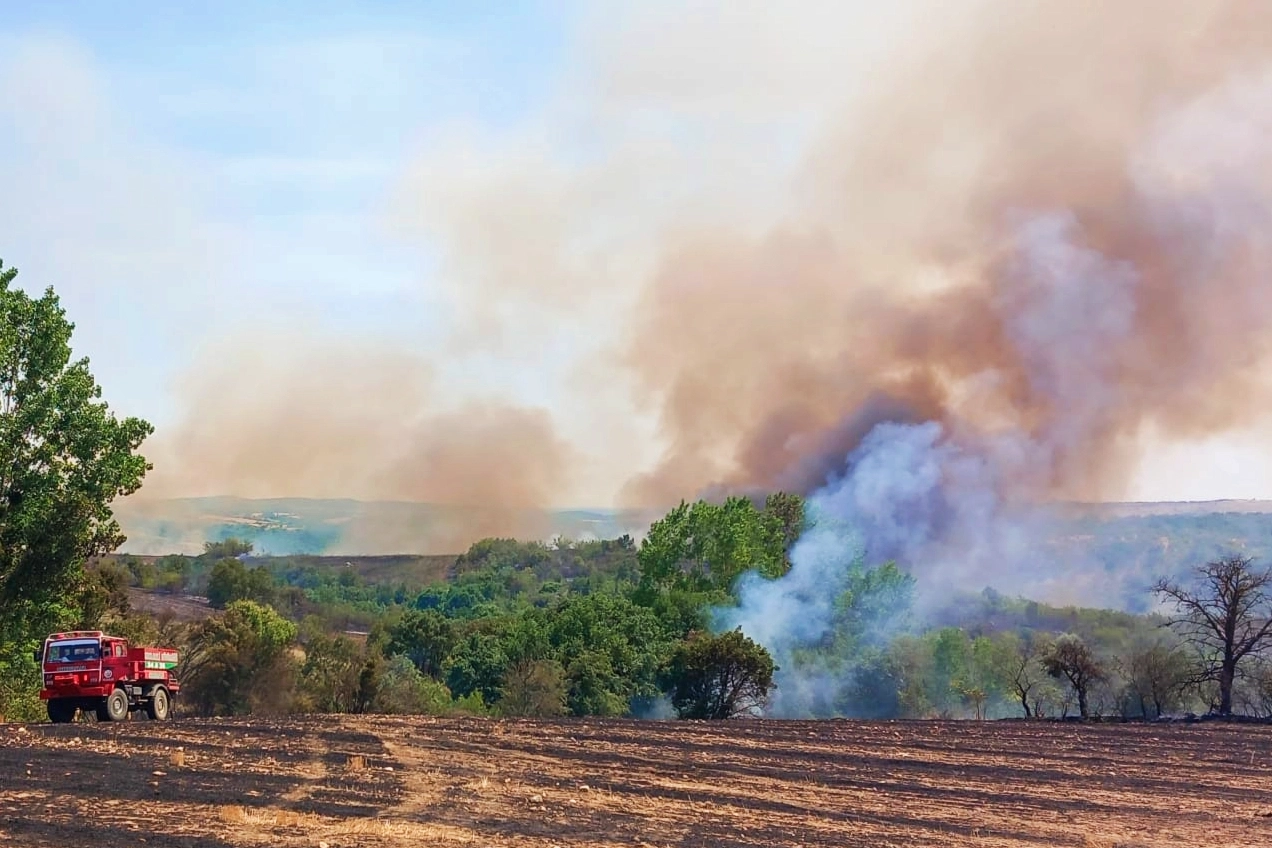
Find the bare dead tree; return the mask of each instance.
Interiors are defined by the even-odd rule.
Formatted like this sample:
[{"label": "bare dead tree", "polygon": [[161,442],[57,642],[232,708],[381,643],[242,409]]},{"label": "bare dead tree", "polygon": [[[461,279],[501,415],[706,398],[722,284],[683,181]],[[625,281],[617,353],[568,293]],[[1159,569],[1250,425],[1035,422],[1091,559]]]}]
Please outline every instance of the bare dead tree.
[{"label": "bare dead tree", "polygon": [[1030,699],[1047,675],[1041,664],[1040,658],[1050,646],[1047,642],[1036,634],[1031,634],[1018,640],[1015,650],[1008,660],[1007,675],[1012,691],[1020,702],[1026,717],[1040,716],[1037,709],[1038,705],[1036,695],[1032,708]]},{"label": "bare dead tree", "polygon": [[1191,590],[1162,578],[1153,588],[1154,592],[1174,602],[1178,615],[1167,622],[1186,641],[1197,649],[1201,657],[1198,681],[1211,680],[1217,682],[1219,689],[1218,715],[1231,716],[1233,684],[1245,658],[1262,654],[1272,643],[1272,600],[1267,593],[1272,581],[1272,570],[1256,571],[1251,568],[1252,558],[1235,555],[1197,567],[1197,587]]}]

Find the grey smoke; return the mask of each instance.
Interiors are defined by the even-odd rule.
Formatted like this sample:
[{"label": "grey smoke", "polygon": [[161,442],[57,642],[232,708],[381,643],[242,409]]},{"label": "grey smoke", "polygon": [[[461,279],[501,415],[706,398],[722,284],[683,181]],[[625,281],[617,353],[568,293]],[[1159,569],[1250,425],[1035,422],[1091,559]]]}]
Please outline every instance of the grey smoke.
[{"label": "grey smoke", "polygon": [[[1088,563],[1059,559],[1044,543],[1055,528],[1052,507],[1029,499],[1029,492],[1047,490],[1051,467],[1098,432],[1116,390],[1102,355],[1132,330],[1136,268],[1075,243],[1076,220],[1066,213],[1046,213],[1019,220],[1015,253],[1004,266],[997,306],[1005,332],[1027,366],[1030,389],[1056,406],[1035,434],[1013,427],[987,432],[960,421],[882,421],[873,425],[843,462],[843,470],[808,498],[810,526],[790,551],[792,567],[784,577],[771,581],[747,574],[739,585],[739,605],[717,612],[721,627],[738,627],[769,649],[780,667],[772,710],[776,715],[803,716],[839,711],[847,670],[797,662],[798,650],[818,645],[832,635],[833,608],[854,566],[875,567],[892,560],[917,578],[916,614],[921,617],[960,591],[987,586],[1029,596],[1107,603],[1110,588],[1090,580],[1093,570]],[[874,635],[885,640],[904,623],[883,621]]]}]

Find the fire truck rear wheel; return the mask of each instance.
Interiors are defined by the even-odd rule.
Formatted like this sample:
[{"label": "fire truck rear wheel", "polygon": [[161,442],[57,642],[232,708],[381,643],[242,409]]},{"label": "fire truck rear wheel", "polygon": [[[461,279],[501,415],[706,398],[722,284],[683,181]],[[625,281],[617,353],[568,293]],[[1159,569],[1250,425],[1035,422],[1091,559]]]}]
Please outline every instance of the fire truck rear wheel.
[{"label": "fire truck rear wheel", "polygon": [[47,703],[47,710],[50,721],[54,723],[70,723],[74,718],[76,713],[77,707],[74,701],[63,699],[50,699]]},{"label": "fire truck rear wheel", "polygon": [[129,699],[124,690],[117,688],[105,699],[104,708],[99,715],[103,714],[108,721],[123,721],[129,717]]},{"label": "fire truck rear wheel", "polygon": [[153,720],[157,720],[161,721],[166,720],[170,717],[170,703],[167,689],[161,686],[155,688],[150,700],[147,705],[147,710],[149,717]]}]

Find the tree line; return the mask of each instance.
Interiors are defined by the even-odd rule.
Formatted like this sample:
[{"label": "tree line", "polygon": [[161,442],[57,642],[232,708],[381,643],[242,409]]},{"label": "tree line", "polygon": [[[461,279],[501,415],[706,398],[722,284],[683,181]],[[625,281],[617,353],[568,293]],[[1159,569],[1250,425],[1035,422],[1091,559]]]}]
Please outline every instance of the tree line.
[{"label": "tree line", "polygon": [[[733,603],[737,577],[763,562],[774,580],[784,574],[787,523],[776,518],[795,498],[780,494],[761,507],[743,498],[683,505],[652,527],[647,539],[541,543],[487,538],[457,558],[448,578],[415,590],[377,587],[350,571],[305,569],[307,589],[298,588],[293,558],[252,558],[250,545],[233,540],[208,544],[202,556],[184,558],[191,591],[205,591],[219,613],[202,622],[181,623],[128,614],[121,589],[141,582],[154,564],[123,556],[94,570],[115,600],[99,605],[115,630],[143,641],[166,641],[183,647],[184,710],[205,715],[271,712],[365,712],[547,716],[560,715],[726,717],[762,713],[781,672],[765,648],[738,632],[713,633],[708,612]],[[817,668],[836,667],[839,689],[811,709],[811,715],[878,718],[1155,717],[1183,712],[1272,716],[1272,668],[1265,662],[1268,577],[1244,557],[1232,557],[1199,567],[1191,587],[1162,582],[1155,591],[1176,602],[1176,615],[1138,615],[1108,610],[1053,607],[988,591],[951,598],[948,608],[922,621],[904,623],[915,581],[892,563],[862,570],[844,591],[831,638],[792,659]],[[346,613],[354,602],[374,606],[368,632],[348,633]],[[726,567],[714,568],[708,551],[726,551]]]}]

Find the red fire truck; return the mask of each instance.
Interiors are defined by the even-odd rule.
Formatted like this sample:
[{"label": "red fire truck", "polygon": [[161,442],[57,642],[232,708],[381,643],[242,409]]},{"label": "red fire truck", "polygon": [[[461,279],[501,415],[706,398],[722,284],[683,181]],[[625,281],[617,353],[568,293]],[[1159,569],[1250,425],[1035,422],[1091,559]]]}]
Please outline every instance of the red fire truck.
[{"label": "red fire truck", "polygon": [[130,647],[125,639],[96,631],[70,631],[48,635],[36,658],[43,671],[43,686],[39,697],[47,702],[48,716],[53,723],[65,723],[73,720],[77,710],[94,711],[99,721],[122,721],[130,717],[131,712],[145,710],[152,719],[165,720],[170,717],[173,700],[181,688],[173,673],[178,661],[178,652],[171,648],[147,647]]}]

